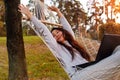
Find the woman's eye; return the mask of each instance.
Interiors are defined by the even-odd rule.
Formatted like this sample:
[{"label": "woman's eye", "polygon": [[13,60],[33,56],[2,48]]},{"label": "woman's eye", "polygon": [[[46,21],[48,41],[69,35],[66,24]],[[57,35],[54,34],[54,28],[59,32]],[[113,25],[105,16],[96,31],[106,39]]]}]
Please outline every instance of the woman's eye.
[{"label": "woman's eye", "polygon": [[58,31],[57,33],[59,33]]}]

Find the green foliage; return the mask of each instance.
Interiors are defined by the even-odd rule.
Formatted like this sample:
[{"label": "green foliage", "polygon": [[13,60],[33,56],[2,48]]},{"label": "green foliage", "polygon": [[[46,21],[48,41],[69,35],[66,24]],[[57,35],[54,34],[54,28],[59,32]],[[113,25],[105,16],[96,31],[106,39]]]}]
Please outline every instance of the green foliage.
[{"label": "green foliage", "polygon": [[[55,58],[39,37],[35,36],[24,36],[25,51],[26,53],[27,68],[28,72],[29,80],[69,80],[66,74],[59,64],[56,60]],[[8,74],[8,58],[6,46],[6,38],[4,37],[0,37],[0,80],[7,80]]]},{"label": "green foliage", "polygon": [[115,22],[111,22],[104,24],[99,27],[99,39],[101,40],[103,36],[105,33],[116,34],[120,34],[120,24],[114,23]]}]

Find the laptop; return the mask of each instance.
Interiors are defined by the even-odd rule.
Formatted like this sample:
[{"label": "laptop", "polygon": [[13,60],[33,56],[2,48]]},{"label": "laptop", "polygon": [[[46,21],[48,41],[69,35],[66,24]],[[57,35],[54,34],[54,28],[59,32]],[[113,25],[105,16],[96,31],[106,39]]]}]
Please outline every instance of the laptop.
[{"label": "laptop", "polygon": [[105,58],[111,55],[116,47],[119,45],[120,45],[120,35],[116,34],[105,34],[103,37],[102,42],[101,40],[101,44],[99,48],[98,53],[96,57],[95,61],[90,62],[79,65],[76,65],[76,67],[80,68],[78,67],[83,68],[84,68],[91,65],[96,63]]},{"label": "laptop", "polygon": [[103,37],[103,38],[101,42],[100,49],[99,47],[98,53],[96,57],[96,60],[99,61],[111,55],[115,48],[119,45],[120,45],[120,35],[116,34],[105,34]]}]

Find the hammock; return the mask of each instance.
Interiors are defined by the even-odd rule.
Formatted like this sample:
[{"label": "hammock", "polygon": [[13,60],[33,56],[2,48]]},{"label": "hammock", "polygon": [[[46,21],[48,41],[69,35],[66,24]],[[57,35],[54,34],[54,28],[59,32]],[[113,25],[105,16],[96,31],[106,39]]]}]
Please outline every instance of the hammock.
[{"label": "hammock", "polygon": [[100,46],[100,42],[96,40],[88,39],[90,38],[85,38],[81,36],[76,39],[85,47],[85,48],[88,53],[94,58],[95,58],[98,52],[99,46]]},{"label": "hammock", "polygon": [[[83,71],[82,74],[80,71],[75,73],[80,74],[82,75],[76,75],[73,77],[77,76],[76,78],[80,78],[81,76],[81,80],[110,80],[110,79],[114,80],[116,79],[112,79],[113,77],[116,78],[115,77],[119,78],[115,80],[117,80],[120,78],[120,75],[117,74],[119,74],[118,71],[120,71],[120,66],[119,64],[116,68],[116,66],[111,69],[106,68],[106,70],[103,70],[105,69],[98,71],[100,72],[97,72],[97,69],[93,71],[95,73],[92,73],[90,72],[89,67],[88,67],[84,69],[88,69],[87,71],[89,72],[87,73]],[[37,0],[34,2],[34,5],[37,7],[31,9],[36,9],[31,11],[34,11],[36,12],[34,12],[35,17],[36,16],[40,16],[38,17],[40,20],[48,20],[42,23],[45,23],[47,25],[61,26],[58,22],[56,16],[54,16],[54,14],[50,11],[48,10],[46,5],[43,5],[43,3]],[[96,55],[97,54],[100,43],[99,43],[96,41],[91,40],[86,38],[80,37],[79,39],[83,44],[88,52],[93,53],[95,53],[92,55]],[[55,57],[59,63],[60,63],[63,68],[64,70],[64,68],[61,63],[57,57],[57,55],[52,52]],[[38,32],[33,28],[35,27],[32,27],[33,29],[39,37],[41,37]],[[102,75],[98,76],[95,77],[94,74],[98,74],[96,73],[100,74],[99,73],[103,73]],[[44,17],[40,17],[41,16],[43,16],[46,15],[47,17],[48,18]],[[34,26],[30,23],[27,24],[30,26],[32,26],[30,25]],[[97,44],[97,49],[96,46],[93,45],[94,43]],[[80,79],[76,79],[74,78],[73,80],[78,80]],[[35,11],[35,10],[41,11],[39,12]],[[108,73],[109,70],[111,73]],[[54,23],[49,22],[51,21]],[[43,8],[38,8],[41,7]],[[92,74],[93,74],[93,76],[91,75]],[[107,76],[109,77],[104,77]],[[45,10],[47,11],[44,11]],[[88,78],[85,78],[86,77]]]}]

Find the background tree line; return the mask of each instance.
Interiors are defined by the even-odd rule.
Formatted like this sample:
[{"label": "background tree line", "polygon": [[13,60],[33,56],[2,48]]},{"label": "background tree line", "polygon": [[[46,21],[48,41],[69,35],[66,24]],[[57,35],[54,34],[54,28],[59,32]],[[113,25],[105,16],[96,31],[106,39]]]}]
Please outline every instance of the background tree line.
[{"label": "background tree line", "polygon": [[[76,28],[73,28],[74,31],[78,30],[78,16],[81,20],[80,24],[82,24],[82,27],[85,28],[87,27],[85,26],[89,26],[91,28],[85,32],[90,35],[90,37],[94,39],[98,39],[100,34],[98,33],[100,32],[104,32],[102,31],[97,32],[99,31],[97,30],[107,30],[105,29],[99,29],[101,24],[102,25],[103,25],[107,23],[112,21],[112,23],[117,24],[118,24],[118,26],[120,25],[114,21],[116,20],[113,18],[113,14],[117,15],[120,11],[119,4],[117,6],[115,3],[116,0],[105,0],[105,3],[102,7],[100,4],[97,0],[91,0],[86,3],[90,5],[90,7],[88,7],[88,12],[87,12],[83,9],[83,5],[78,1],[74,0],[69,1],[61,0],[50,0],[54,3],[53,4],[57,6],[65,16],[72,27],[74,26]],[[0,36],[6,36],[6,30],[4,20],[5,15],[4,14],[4,5],[3,0],[1,0],[0,3],[1,4],[0,7]],[[29,27],[28,29],[28,25],[24,23],[23,26],[23,35],[35,35],[34,31],[32,31]],[[105,14],[107,16],[106,23],[103,22],[105,21],[101,18],[101,14],[102,15]],[[112,9],[111,13],[108,12],[108,6],[111,6]],[[34,1],[30,0],[28,5],[32,3]],[[108,17],[108,14],[112,14],[111,15],[111,17]],[[114,28],[118,28],[117,30],[119,30],[119,28],[120,27],[116,27]],[[113,34],[115,32],[117,32],[113,30]],[[44,2],[44,0],[41,1]],[[92,2],[92,4],[89,3]],[[104,7],[105,9],[102,8]]]}]

